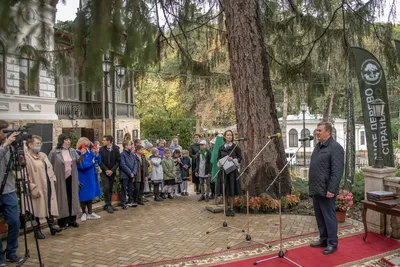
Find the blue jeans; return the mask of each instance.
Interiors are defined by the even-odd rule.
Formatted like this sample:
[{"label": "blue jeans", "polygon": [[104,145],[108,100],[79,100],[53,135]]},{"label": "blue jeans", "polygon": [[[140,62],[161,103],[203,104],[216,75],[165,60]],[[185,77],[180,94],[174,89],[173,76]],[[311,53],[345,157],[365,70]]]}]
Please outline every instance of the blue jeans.
[{"label": "blue jeans", "polygon": [[14,192],[6,194],[0,196],[0,210],[3,215],[8,227],[7,243],[7,247],[5,251],[4,251],[2,246],[2,242],[0,242],[0,261],[4,258],[4,254],[7,254],[8,256],[15,255],[18,247],[18,240],[20,224],[18,201],[17,194]]}]

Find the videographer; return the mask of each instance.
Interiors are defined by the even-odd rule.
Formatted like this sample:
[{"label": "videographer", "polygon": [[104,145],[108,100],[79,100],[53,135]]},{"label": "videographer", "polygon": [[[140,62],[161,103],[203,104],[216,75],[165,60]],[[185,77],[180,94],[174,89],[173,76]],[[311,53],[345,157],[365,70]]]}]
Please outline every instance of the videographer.
[{"label": "videographer", "polygon": [[[16,255],[18,244],[18,240],[20,224],[18,201],[16,193],[15,182],[12,172],[13,166],[11,166],[11,170],[8,172],[8,176],[6,178],[6,183],[3,191],[0,197],[0,210],[8,226],[7,246],[4,251],[0,241],[0,266],[6,266],[5,260],[15,263],[20,263],[24,260]],[[8,138],[2,130],[8,127],[8,123],[4,120],[0,120],[0,184],[2,183],[5,177],[7,168],[10,158],[10,146],[15,140],[18,133],[14,131]]]}]

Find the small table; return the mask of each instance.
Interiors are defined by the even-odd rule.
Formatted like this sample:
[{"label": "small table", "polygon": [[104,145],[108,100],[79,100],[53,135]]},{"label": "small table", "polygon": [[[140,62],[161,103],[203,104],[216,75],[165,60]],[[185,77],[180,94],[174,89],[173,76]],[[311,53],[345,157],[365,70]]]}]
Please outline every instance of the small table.
[{"label": "small table", "polygon": [[364,229],[365,233],[363,239],[365,241],[367,237],[368,232],[366,218],[367,210],[369,209],[384,214],[384,230],[383,235],[387,236],[386,235],[386,229],[387,215],[396,216],[400,216],[400,208],[394,207],[393,208],[385,207],[378,205],[374,202],[373,202],[365,200],[362,201],[363,205],[362,220],[363,221]]}]

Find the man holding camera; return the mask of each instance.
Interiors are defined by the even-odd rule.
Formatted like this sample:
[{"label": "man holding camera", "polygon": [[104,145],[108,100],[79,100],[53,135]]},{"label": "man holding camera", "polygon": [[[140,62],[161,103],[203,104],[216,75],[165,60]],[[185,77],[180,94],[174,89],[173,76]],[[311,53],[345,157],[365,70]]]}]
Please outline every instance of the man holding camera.
[{"label": "man holding camera", "polygon": [[[8,173],[3,191],[0,196],[0,210],[8,226],[7,245],[6,249],[4,251],[0,241],[0,266],[6,266],[5,260],[15,263],[22,263],[24,260],[17,256],[16,253],[18,246],[18,240],[20,224],[18,201],[17,194],[16,196],[15,181],[12,172],[13,165]],[[15,140],[18,133],[14,132],[7,138],[6,134],[2,130],[8,127],[8,123],[4,120],[0,120],[0,186],[4,179],[10,158],[10,151],[9,147]]]}]

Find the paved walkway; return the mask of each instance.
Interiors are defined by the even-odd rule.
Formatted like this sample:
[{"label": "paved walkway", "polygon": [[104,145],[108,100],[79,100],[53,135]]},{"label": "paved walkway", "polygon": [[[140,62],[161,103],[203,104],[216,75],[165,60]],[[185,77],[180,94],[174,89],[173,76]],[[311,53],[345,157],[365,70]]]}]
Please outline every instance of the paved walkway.
[{"label": "paved walkway", "polygon": [[[206,231],[221,225],[224,219],[222,213],[214,214],[205,209],[205,202],[197,202],[197,196],[192,194],[191,196],[160,202],[147,202],[145,206],[124,210],[120,209],[113,214],[109,214],[103,211],[97,214],[102,216],[101,220],[83,222],[78,229],[70,228],[52,237],[47,229],[42,230],[47,239],[39,241],[42,260],[45,266],[69,266],[82,267],[94,266],[98,267],[119,266],[159,261],[221,251],[239,241],[244,240],[245,234],[237,230],[224,228],[207,235]],[[254,240],[267,242],[279,239],[279,217],[275,215],[258,215],[250,214],[250,233]],[[283,215],[283,236],[288,237],[317,231],[314,217],[309,216]],[[31,252],[31,257],[23,266],[38,266],[37,255],[33,234],[28,234],[28,245]],[[233,218],[227,218],[228,225],[245,229],[247,220],[246,214],[238,214]],[[20,242],[19,256],[23,256],[24,250],[23,238],[21,235]],[[242,247],[253,243],[242,243]]]}]

